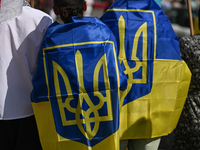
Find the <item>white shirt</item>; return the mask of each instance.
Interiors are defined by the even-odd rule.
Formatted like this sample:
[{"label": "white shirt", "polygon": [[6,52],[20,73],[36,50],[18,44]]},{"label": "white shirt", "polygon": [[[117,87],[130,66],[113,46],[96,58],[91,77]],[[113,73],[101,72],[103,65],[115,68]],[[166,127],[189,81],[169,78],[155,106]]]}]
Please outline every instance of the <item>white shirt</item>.
[{"label": "white shirt", "polygon": [[45,13],[39,10],[26,6],[24,6],[21,15],[10,20],[0,23],[0,119],[6,120],[24,118],[33,115],[33,111],[31,105],[30,94],[32,90],[32,76],[35,70],[36,66],[37,55],[40,47],[41,42],[47,28],[52,22],[51,17]]}]

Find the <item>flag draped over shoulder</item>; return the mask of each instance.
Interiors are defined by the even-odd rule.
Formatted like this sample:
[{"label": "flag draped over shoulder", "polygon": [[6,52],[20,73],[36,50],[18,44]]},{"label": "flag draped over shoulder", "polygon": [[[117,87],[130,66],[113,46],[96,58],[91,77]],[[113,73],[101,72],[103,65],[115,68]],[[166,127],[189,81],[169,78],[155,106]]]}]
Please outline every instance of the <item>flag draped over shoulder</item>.
[{"label": "flag draped over shoulder", "polygon": [[169,20],[161,9],[154,0],[116,0],[113,4],[105,13],[101,18],[102,21],[108,25],[113,32],[117,39],[118,49],[118,56],[122,69],[127,77],[127,86],[125,90],[121,91],[120,107],[120,139],[129,139],[150,138],[162,136],[171,133],[176,126],[185,102],[191,78],[191,74],[185,62],[181,58],[180,54],[179,41],[172,28]]},{"label": "flag draped over shoulder", "polygon": [[118,132],[119,124],[119,95],[120,77],[118,67],[119,65],[117,57],[115,44],[116,40],[110,29],[103,23],[99,19],[87,17],[82,19],[73,18],[72,22],[67,24],[59,24],[55,22],[49,27],[43,40],[41,48],[38,57],[37,67],[33,79],[33,90],[31,95],[33,108],[35,114],[42,146],[44,150],[62,150],[66,149],[77,150],[98,150],[102,149],[107,150],[119,150],[119,144]]}]

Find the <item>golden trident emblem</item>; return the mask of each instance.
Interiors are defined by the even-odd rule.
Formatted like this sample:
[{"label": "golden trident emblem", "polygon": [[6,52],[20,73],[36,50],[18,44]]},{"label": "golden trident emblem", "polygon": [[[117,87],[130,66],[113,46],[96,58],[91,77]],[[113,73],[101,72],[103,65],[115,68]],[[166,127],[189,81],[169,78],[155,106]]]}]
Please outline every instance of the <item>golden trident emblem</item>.
[{"label": "golden trident emblem", "polygon": [[[85,89],[84,83],[83,64],[83,60],[81,52],[78,49],[75,55],[75,60],[77,72],[79,87],[79,96],[77,108],[75,108],[71,107],[70,102],[74,100],[73,94],[71,88],[70,82],[68,77],[64,70],[54,61],[53,62],[53,70],[54,80],[56,95],[60,112],[62,122],[63,126],[77,125],[82,133],[87,139],[92,140],[93,137],[97,134],[99,127],[100,122],[103,121],[109,121],[113,120],[112,111],[111,100],[110,85],[108,75],[106,54],[103,55],[98,62],[94,70],[93,79],[93,86],[94,96],[98,97],[100,102],[96,105],[95,106],[87,93]],[[99,80],[99,72],[101,68],[102,66],[103,68],[104,80],[106,94],[105,98],[99,91],[99,84],[98,86]],[[67,97],[63,103],[59,82],[58,73],[59,72],[63,79],[67,93]],[[107,107],[107,116],[100,116],[98,112],[98,110],[102,108],[106,103]],[[66,115],[64,109],[66,109],[70,112],[75,114],[75,120],[67,120]],[[81,109],[84,100],[85,100],[89,107],[86,111],[85,111]],[[94,123],[94,126],[92,130],[91,123]],[[94,116],[95,117],[90,117],[90,116],[93,112]],[[84,118],[82,119],[80,118],[81,114]],[[83,126],[83,125],[85,125],[85,130]]]},{"label": "golden trident emblem", "polygon": [[[130,67],[127,60],[126,56],[125,47],[125,31],[126,27],[125,25],[125,21],[122,15],[121,15],[118,22],[119,30],[119,36],[120,44],[119,55],[118,57],[121,65],[122,61],[124,63],[125,69],[124,73],[128,75],[127,83],[127,88],[126,90],[121,92],[121,101],[122,99],[120,106],[122,106],[123,102],[124,99],[131,89],[132,88],[132,84],[137,83],[143,84],[147,83],[147,24],[146,22],[140,26],[140,27],[137,31],[134,37],[133,45],[132,50],[131,61],[135,61],[136,64],[135,67],[131,68]],[[140,37],[143,32],[143,45],[142,56],[142,60],[141,60],[137,57],[137,53],[139,37]],[[133,73],[137,72],[141,67],[142,69],[142,78],[140,79],[134,79],[133,74]]]}]

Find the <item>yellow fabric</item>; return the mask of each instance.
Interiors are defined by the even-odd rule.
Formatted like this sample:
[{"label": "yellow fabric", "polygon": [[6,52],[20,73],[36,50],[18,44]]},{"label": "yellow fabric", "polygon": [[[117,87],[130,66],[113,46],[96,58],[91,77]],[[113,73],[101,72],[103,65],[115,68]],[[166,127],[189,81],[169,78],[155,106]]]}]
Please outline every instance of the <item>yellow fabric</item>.
[{"label": "yellow fabric", "polygon": [[[100,150],[103,146],[105,150],[119,150],[119,144],[118,119],[114,119],[120,115],[118,115],[119,87],[120,81],[117,60],[117,54],[116,56],[114,41],[102,41],[78,43],[60,45],[53,47],[48,47],[43,49],[43,53],[44,74],[46,81],[47,91],[42,93],[47,93],[47,96],[40,95],[40,101],[36,103],[32,101],[33,110],[34,110],[40,138],[43,150],[64,150],[68,149],[73,150]],[[89,70],[92,75],[93,73],[93,86],[94,90],[87,93],[86,88],[87,81],[85,84],[83,66],[88,63],[83,64],[83,59],[87,59],[84,54],[83,48],[78,49],[74,55],[75,59],[76,69],[77,74],[72,76],[78,78],[79,93],[72,92],[72,87],[76,84],[70,84],[70,79],[65,70],[60,66],[61,62],[58,63],[46,56],[49,50],[56,48],[87,45],[94,44],[100,44],[105,43],[112,45],[109,53],[106,51],[99,59],[95,66],[94,70]],[[76,135],[71,139],[63,134],[63,127],[67,126],[78,126],[78,127],[85,139],[88,139],[87,143],[81,138],[80,133],[76,130],[66,130],[69,131],[75,131],[71,133],[67,131],[67,135]],[[100,92],[100,83],[99,79],[103,74],[104,83],[107,90],[105,90],[104,95]],[[92,93],[99,99],[99,104],[94,104],[88,95]],[[114,77],[117,86],[116,90],[110,88],[110,82],[115,83],[109,78]],[[78,103],[76,108],[71,104],[75,98],[76,94],[78,95]],[[75,114],[75,120],[67,119],[71,113]],[[49,82],[49,74],[53,74],[53,82]],[[104,132],[111,132],[110,136],[102,136]],[[51,70],[48,60],[52,60],[52,73]],[[65,97],[65,101],[63,101],[62,96],[64,97],[65,91],[69,95]],[[53,95],[51,90],[55,89],[55,98],[51,95]],[[82,109],[84,106],[89,106],[87,110]],[[110,122],[109,126],[105,126],[105,122]],[[91,123],[95,123],[93,129],[91,129]],[[92,52],[97,48],[101,46],[96,45]],[[101,108],[105,109],[103,116]],[[61,119],[62,125],[59,124],[59,119]],[[94,112],[94,117],[89,116]],[[88,142],[94,142],[94,146]],[[55,108],[55,107],[58,107],[58,113]],[[101,68],[103,73],[99,73]],[[84,118],[79,118],[81,114]],[[84,125],[87,127],[85,132]],[[114,133],[114,131],[116,127],[118,128]],[[80,142],[80,139],[86,143]],[[116,109],[116,116],[115,114],[114,109]],[[89,48],[87,52],[91,52]],[[54,54],[54,58],[58,56]],[[50,88],[53,84],[53,89]],[[82,102],[88,103],[86,105]],[[106,47],[102,46],[105,50]],[[99,57],[95,57],[96,60]],[[57,106],[55,103],[57,100]],[[107,127],[107,129],[103,128]]]},{"label": "yellow fabric", "polygon": [[123,106],[120,113],[120,135],[121,139],[130,139],[151,138],[158,137],[166,135],[173,131],[177,124],[184,105],[188,92],[191,75],[190,71],[184,61],[176,60],[162,60],[156,59],[154,63],[153,80],[152,90],[149,94],[142,97],[138,99]]},{"label": "yellow fabric", "polygon": [[197,35],[195,34],[200,34],[199,25],[199,21],[197,17],[194,17],[194,26],[193,24],[194,28],[194,34]]},{"label": "yellow fabric", "polygon": [[[118,136],[118,132],[115,133],[96,145],[92,147],[88,147],[88,146],[79,142],[73,141],[60,136],[57,134],[54,121],[53,116],[52,110],[50,102],[41,102],[39,103],[32,103],[33,108],[36,116],[37,116],[36,119],[37,122],[44,122],[41,124],[37,124],[40,135],[40,139],[42,146],[43,150],[63,150],[71,148],[69,149],[72,150],[101,150],[103,146],[104,148],[104,150],[115,150],[119,149],[119,142],[115,139],[119,139]],[[43,117],[43,115],[45,116],[47,117]],[[115,143],[112,142],[115,141]]]}]

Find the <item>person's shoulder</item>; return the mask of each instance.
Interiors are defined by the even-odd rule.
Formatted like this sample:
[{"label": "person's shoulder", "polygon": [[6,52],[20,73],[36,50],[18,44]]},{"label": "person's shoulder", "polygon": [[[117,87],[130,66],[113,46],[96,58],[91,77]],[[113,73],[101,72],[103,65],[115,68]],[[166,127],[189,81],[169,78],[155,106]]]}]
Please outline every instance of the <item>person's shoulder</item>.
[{"label": "person's shoulder", "polygon": [[59,24],[59,23],[55,21],[56,22],[54,22],[50,25],[49,26],[46,31],[45,37],[48,38],[50,37],[51,39],[51,36],[58,35],[60,33],[65,32],[61,30],[64,28],[62,27],[66,24]]},{"label": "person's shoulder", "polygon": [[[85,18],[89,23],[89,24],[91,27],[91,31],[95,34],[101,35],[101,38],[104,39],[111,39],[115,38],[113,32],[111,30],[103,21],[96,17],[87,17]],[[93,30],[95,31],[92,31]]]},{"label": "person's shoulder", "polygon": [[106,29],[109,30],[109,27],[102,21],[98,18],[96,17],[84,17],[83,20],[82,18],[80,22],[84,23],[84,22],[88,25],[92,27],[93,26],[95,30],[101,30],[102,32],[106,31],[102,29]]},{"label": "person's shoulder", "polygon": [[23,6],[22,15],[20,16],[21,20],[23,20],[28,23],[31,24],[39,24],[39,23],[44,26],[50,26],[48,25],[52,24],[53,20],[51,16],[44,12],[43,12],[40,10],[26,6]]},{"label": "person's shoulder", "polygon": [[45,16],[51,19],[52,19],[50,15],[38,9],[32,8],[33,7],[24,6],[23,9],[23,13],[30,17],[37,18],[37,17],[41,17]]},{"label": "person's shoulder", "polygon": [[84,19],[90,22],[92,22],[99,25],[105,25],[105,23],[98,18],[96,17],[84,17]]},{"label": "person's shoulder", "polygon": [[106,30],[104,31],[108,32],[107,31],[111,32],[110,28],[106,25],[103,21],[96,17],[92,17],[95,23],[101,28],[105,28]]},{"label": "person's shoulder", "polygon": [[200,44],[199,45],[200,41],[200,35],[196,35],[192,36],[185,36],[181,38],[180,37],[179,43],[181,48],[187,48],[194,49],[194,48],[199,46]]},{"label": "person's shoulder", "polygon": [[59,24],[59,23],[55,21],[56,22],[54,22],[48,27],[47,32],[52,33],[57,32],[57,30],[61,28],[61,27],[65,25]]}]

